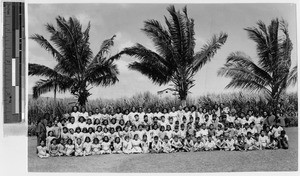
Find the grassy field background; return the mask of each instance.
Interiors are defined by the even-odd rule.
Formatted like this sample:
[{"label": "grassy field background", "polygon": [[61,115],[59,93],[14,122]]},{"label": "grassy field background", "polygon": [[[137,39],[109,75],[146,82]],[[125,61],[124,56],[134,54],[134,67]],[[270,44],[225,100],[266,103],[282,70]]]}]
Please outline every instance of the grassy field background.
[{"label": "grassy field background", "polygon": [[290,148],[287,150],[272,150],[240,152],[236,151],[230,152],[221,151],[203,152],[198,152],[163,154],[145,154],[127,155],[123,154],[117,155],[102,155],[82,157],[59,157],[43,159],[38,158],[36,154],[36,137],[28,137],[28,171],[31,172],[222,172],[267,171],[298,171],[298,127],[291,127],[286,129],[289,138]]}]

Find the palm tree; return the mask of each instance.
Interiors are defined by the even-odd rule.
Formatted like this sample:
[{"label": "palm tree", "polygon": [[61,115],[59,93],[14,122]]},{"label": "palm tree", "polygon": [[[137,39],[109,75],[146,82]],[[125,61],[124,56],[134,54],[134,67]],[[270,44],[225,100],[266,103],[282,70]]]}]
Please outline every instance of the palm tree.
[{"label": "palm tree", "polygon": [[63,81],[65,80],[69,80],[70,82],[69,78],[64,75],[61,74],[55,70],[43,65],[35,64],[29,64],[29,73],[27,74],[32,75],[45,77],[48,79],[40,79],[40,80],[36,82],[35,86],[33,88],[33,98],[37,99],[40,95],[48,92],[54,90],[54,98],[53,117],[55,117],[56,101],[56,93],[59,92],[65,92],[69,86],[67,81]]},{"label": "palm tree", "polygon": [[214,35],[210,41],[202,47],[200,51],[194,52],[195,44],[194,20],[188,17],[186,5],[183,9],[183,13],[174,9],[176,8],[172,5],[167,8],[170,15],[169,19],[165,17],[165,21],[167,28],[163,27],[159,21],[153,19],[144,21],[144,28],[141,30],[151,39],[154,44],[156,52],[149,49],[138,43],[134,46],[126,48],[119,54],[126,54],[136,58],[140,61],[131,62],[129,66],[130,69],[138,71],[152,80],[154,84],[163,85],[168,83],[172,83],[168,89],[176,93],[184,106],[186,105],[186,99],[190,89],[195,85],[195,81],[193,78],[198,71],[208,62],[209,62],[216,52],[226,41],[227,37],[227,33],[220,33],[218,36]]},{"label": "palm tree", "polygon": [[227,61],[223,67],[219,69],[218,75],[232,78],[230,82],[225,88],[239,88],[264,93],[268,99],[271,106],[276,112],[276,109],[281,93],[284,92],[289,85],[289,83],[296,83],[292,81],[288,82],[289,78],[291,78],[290,73],[292,44],[289,36],[287,23],[283,20],[273,19],[268,27],[261,21],[257,22],[258,27],[250,27],[243,29],[247,31],[249,38],[256,43],[256,49],[258,56],[258,64],[254,63],[253,59],[241,52],[233,52],[227,57]]},{"label": "palm tree", "polygon": [[29,75],[45,76],[49,79],[38,81],[33,89],[35,97],[53,89],[55,93],[57,89],[64,91],[69,90],[78,100],[79,106],[83,106],[87,103],[87,98],[92,94],[88,91],[94,86],[107,86],[115,84],[118,80],[117,76],[119,73],[114,60],[119,58],[118,54],[111,56],[110,53],[110,48],[114,45],[114,41],[115,34],[111,39],[104,40],[95,58],[90,48],[89,37],[89,33],[91,25],[89,21],[86,29],[82,32],[82,26],[77,18],[71,17],[67,20],[59,15],[56,19],[57,27],[55,27],[51,24],[46,24],[46,29],[51,35],[49,41],[39,34],[33,34],[30,38],[37,42],[41,47],[50,52],[54,59],[59,63],[52,69],[46,66],[37,64],[29,64]]}]

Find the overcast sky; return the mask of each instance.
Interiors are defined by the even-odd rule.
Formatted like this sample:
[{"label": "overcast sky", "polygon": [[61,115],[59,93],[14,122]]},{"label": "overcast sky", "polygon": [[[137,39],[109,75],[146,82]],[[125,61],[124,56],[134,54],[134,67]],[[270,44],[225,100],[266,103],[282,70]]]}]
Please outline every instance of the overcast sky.
[{"label": "overcast sky", "polygon": [[[224,87],[229,83],[230,79],[217,76],[217,71],[225,62],[227,57],[231,52],[238,51],[242,51],[257,61],[257,56],[255,50],[255,43],[251,40],[249,40],[246,31],[242,28],[256,26],[256,21],[261,20],[268,25],[273,18],[283,18],[288,22],[290,35],[294,48],[292,52],[292,67],[297,64],[296,41],[296,9],[294,5],[290,4],[187,4],[188,16],[195,19],[195,32],[196,44],[195,51],[199,51],[204,43],[211,39],[212,35],[220,33],[222,31],[228,33],[228,38],[225,44],[217,53],[214,57],[211,62],[207,63],[195,76],[196,86],[191,89],[192,96],[204,95],[208,93],[217,93],[234,91],[232,89],[224,91]],[[143,26],[143,21],[149,19],[155,19],[159,21],[164,25],[164,16],[169,16],[166,9],[170,4],[28,4],[28,32],[30,36],[35,33],[40,34],[49,40],[49,34],[46,32],[44,24],[49,23],[55,24],[55,18],[59,15],[67,18],[71,16],[77,17],[85,27],[90,20],[91,22],[90,41],[92,50],[95,54],[99,49],[102,41],[111,37],[116,33],[115,45],[112,50],[112,54],[119,52],[125,47],[129,47],[137,43],[141,43],[149,48],[154,49],[150,39],[140,30]],[[129,97],[137,93],[148,91],[154,93],[167,87],[154,85],[149,79],[138,72],[127,69],[129,63],[136,59],[124,55],[117,63],[120,73],[119,77],[119,82],[112,86],[104,88],[102,87],[96,87],[92,89],[90,99],[103,98],[110,98]],[[34,41],[29,40],[29,62],[42,64],[52,68],[56,65],[55,60]],[[37,80],[41,78],[35,77],[29,77],[29,94],[32,94],[32,88]],[[70,93],[60,94],[57,97],[72,97]],[[176,9],[181,9],[185,4],[175,4]],[[53,92],[42,95],[52,97]],[[288,89],[290,91],[297,91],[296,87]]]}]

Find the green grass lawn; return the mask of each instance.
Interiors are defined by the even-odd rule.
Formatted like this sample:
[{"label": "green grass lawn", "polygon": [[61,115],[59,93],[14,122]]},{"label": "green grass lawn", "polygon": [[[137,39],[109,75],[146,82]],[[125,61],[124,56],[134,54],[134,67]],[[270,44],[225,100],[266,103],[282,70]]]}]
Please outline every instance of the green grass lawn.
[{"label": "green grass lawn", "polygon": [[80,157],[58,157],[43,159],[38,158],[36,154],[36,137],[29,137],[28,146],[28,171],[31,172],[227,172],[260,171],[298,171],[298,127],[292,127],[286,129],[289,139],[290,148],[287,150],[272,150],[240,152],[239,151],[227,152],[223,151],[179,153],[165,154],[145,154],[127,155],[123,154],[103,155]]}]

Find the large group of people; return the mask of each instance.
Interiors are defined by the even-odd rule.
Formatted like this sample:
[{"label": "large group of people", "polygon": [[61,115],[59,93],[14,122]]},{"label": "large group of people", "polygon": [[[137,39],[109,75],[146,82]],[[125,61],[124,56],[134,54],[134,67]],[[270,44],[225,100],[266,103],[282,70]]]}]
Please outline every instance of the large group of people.
[{"label": "large group of people", "polygon": [[46,113],[39,121],[37,125],[37,153],[38,157],[43,158],[61,156],[86,156],[91,155],[114,154],[161,153],[186,152],[213,151],[213,150],[236,151],[262,150],[269,149],[289,149],[288,137],[284,129],[285,125],[285,120],[280,113],[275,115],[271,112],[260,112],[250,109],[245,112],[238,112],[234,109],[229,107],[208,109],[194,106],[189,107],[155,108],[154,112],[150,109],[136,108],[126,109],[116,108],[114,113],[108,113],[106,108],[101,109],[97,108],[93,111],[88,111],[83,107],[79,108],[74,106],[71,113],[66,114],[62,117],[50,118],[50,114]]}]

